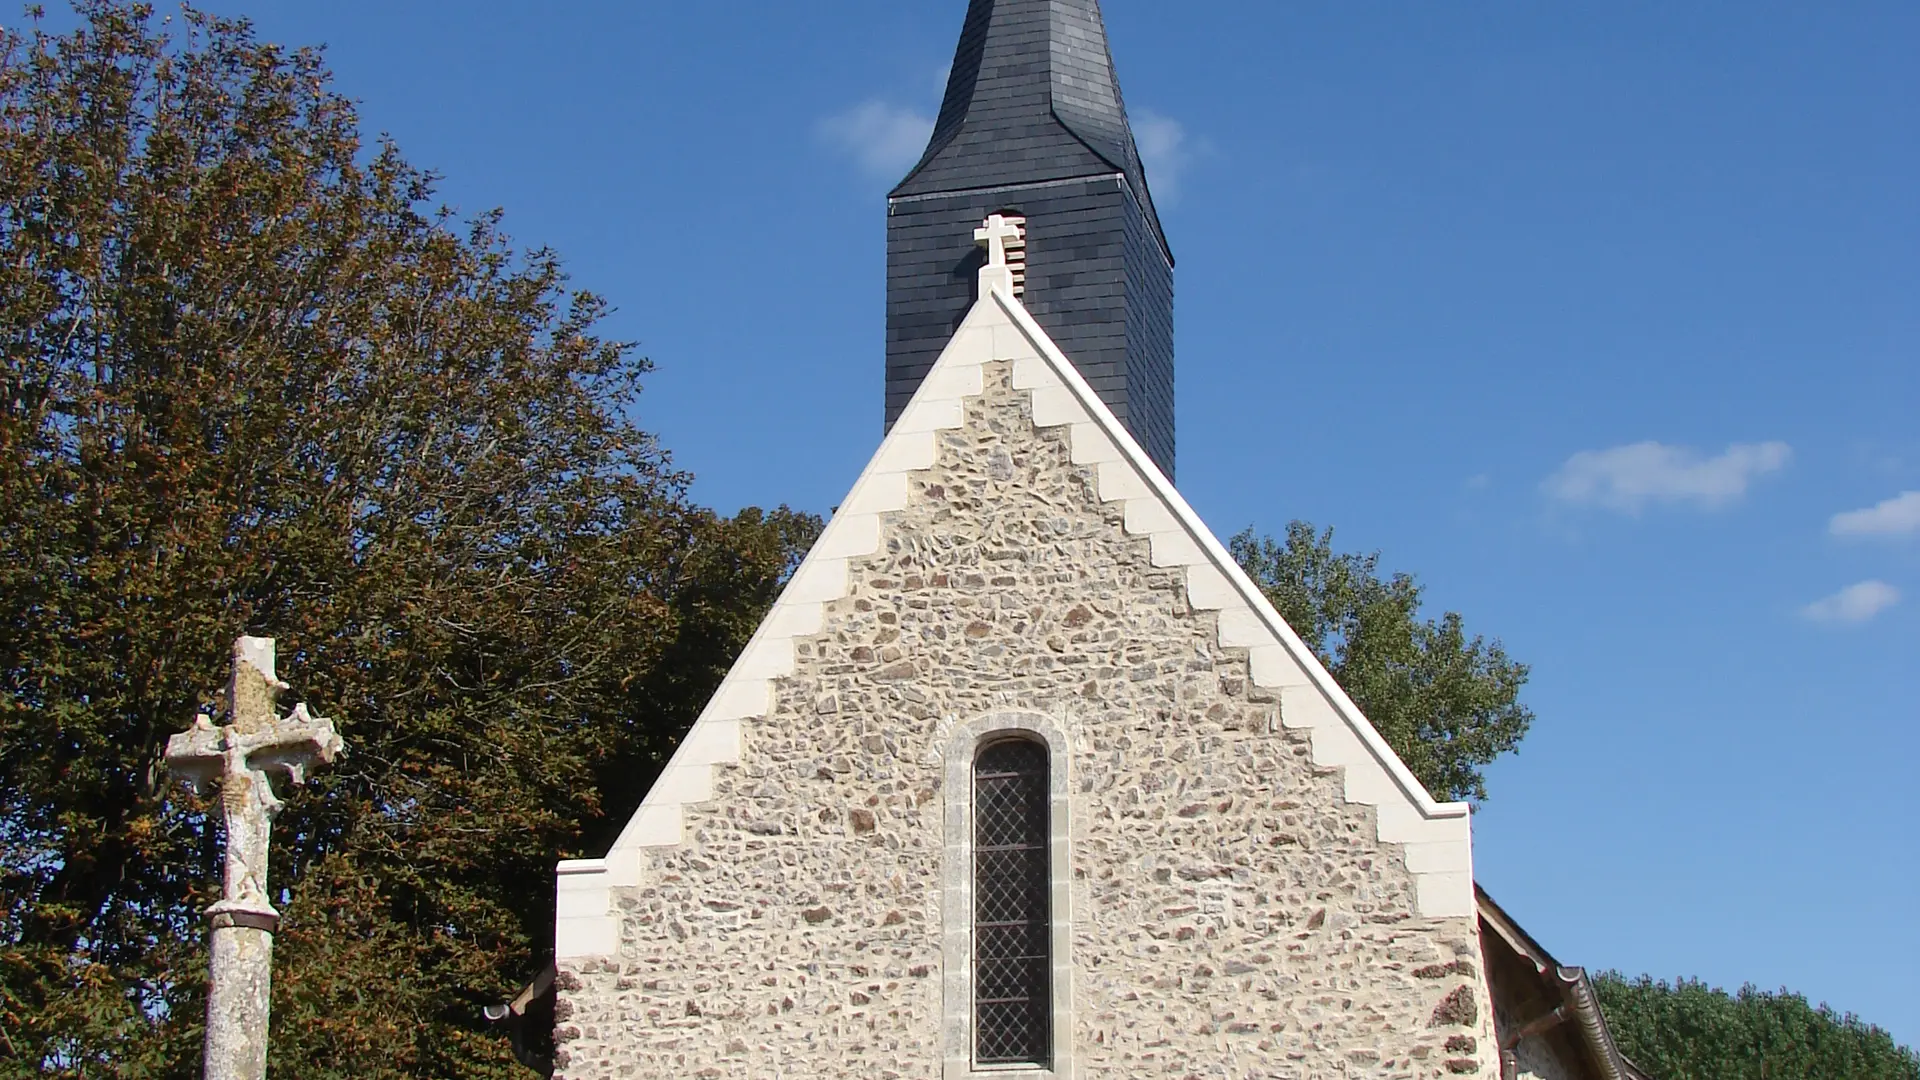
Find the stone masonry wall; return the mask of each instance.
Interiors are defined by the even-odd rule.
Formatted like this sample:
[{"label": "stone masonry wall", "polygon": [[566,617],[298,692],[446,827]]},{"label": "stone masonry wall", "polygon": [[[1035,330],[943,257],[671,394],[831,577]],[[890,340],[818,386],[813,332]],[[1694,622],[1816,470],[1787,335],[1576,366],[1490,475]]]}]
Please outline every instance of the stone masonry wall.
[{"label": "stone masonry wall", "polygon": [[933,1078],[942,1075],[942,758],[954,727],[991,712],[1045,713],[1071,743],[1073,1049],[1080,1077],[1281,1078],[1495,1076],[1490,1017],[1473,919],[1421,919],[1399,850],[1377,841],[1372,808],[1344,803],[1339,770],[1314,767],[1304,733],[1282,728],[1275,703],[1248,683],[1245,651],[1220,648],[1212,615],[1188,608],[1180,571],[1153,568],[1146,540],[1125,534],[1117,507],[1099,502],[1092,470],[1072,465],[1062,430],[1034,430],[1027,396],[1010,388],[1008,364],[993,364],[962,428],[943,433],[937,465],[915,476],[909,507],[888,521],[878,553],[853,565],[848,596],[828,606],[823,632],[797,645],[798,669],[779,684],[771,713],[747,725],[740,765],[719,771],[712,802],[689,808],[681,846],[651,851],[641,886],[615,892],[623,926],[618,956],[567,964],[560,973],[560,1078]]}]

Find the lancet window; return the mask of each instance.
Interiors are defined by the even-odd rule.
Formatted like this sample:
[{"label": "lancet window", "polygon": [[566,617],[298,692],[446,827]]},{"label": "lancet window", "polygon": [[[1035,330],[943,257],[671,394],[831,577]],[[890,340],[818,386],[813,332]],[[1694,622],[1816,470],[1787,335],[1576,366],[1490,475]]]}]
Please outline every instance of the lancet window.
[{"label": "lancet window", "polygon": [[1052,959],[1049,750],[1043,744],[1020,737],[987,743],[975,758],[973,782],[974,838],[973,924],[974,1060],[977,1065],[1051,1065]]}]

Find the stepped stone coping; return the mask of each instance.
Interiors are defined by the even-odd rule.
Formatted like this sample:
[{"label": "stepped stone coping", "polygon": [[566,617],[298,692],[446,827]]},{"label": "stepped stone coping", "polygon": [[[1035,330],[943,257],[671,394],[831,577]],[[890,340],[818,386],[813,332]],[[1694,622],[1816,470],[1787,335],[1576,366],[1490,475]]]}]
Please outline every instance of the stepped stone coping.
[{"label": "stepped stone coping", "polygon": [[884,515],[907,507],[910,474],[934,466],[940,432],[964,425],[966,400],[983,394],[986,364],[1012,362],[1014,389],[1030,393],[1036,428],[1067,427],[1073,463],[1095,468],[1100,499],[1123,504],[1126,531],[1149,540],[1155,567],[1185,569],[1188,601],[1195,610],[1216,612],[1220,645],[1247,651],[1252,684],[1278,694],[1284,727],[1308,730],[1315,765],[1342,768],[1346,801],[1375,807],[1379,841],[1401,845],[1407,869],[1415,877],[1417,914],[1430,918],[1475,916],[1470,805],[1435,801],[1034,319],[997,280],[977,302],[604,859],[562,861],[557,868],[556,958],[562,960],[614,954],[619,946],[619,923],[611,890],[641,884],[644,851],[681,843],[683,806],[712,799],[714,766],[739,762],[744,726],[772,709],[774,682],[795,669],[794,640],[822,630],[825,604],[847,595],[849,561],[878,552]]}]

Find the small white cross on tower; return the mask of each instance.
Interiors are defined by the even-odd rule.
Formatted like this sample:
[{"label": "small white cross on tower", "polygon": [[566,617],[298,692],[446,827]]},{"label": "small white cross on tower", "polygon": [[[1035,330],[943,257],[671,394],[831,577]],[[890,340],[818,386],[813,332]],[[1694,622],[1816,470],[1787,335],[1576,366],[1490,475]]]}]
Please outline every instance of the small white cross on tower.
[{"label": "small white cross on tower", "polygon": [[311,716],[303,703],[283,718],[273,704],[287,685],[275,676],[275,642],[268,638],[242,637],[236,641],[229,695],[231,723],[217,727],[205,713],[197,717],[189,730],[170,737],[165,758],[172,773],[199,792],[218,791],[226,829],[225,897],[209,909],[213,927],[204,1074],[209,1080],[260,1080],[265,1074],[273,935],[279,921],[266,883],[271,823],[282,804],[272,786],[276,776],[298,785],[311,765],[330,763],[344,748],[331,720]]},{"label": "small white cross on tower", "polygon": [[987,218],[982,227],[974,231],[976,242],[987,249],[987,259],[980,272],[980,294],[984,296],[997,287],[1011,297],[1020,298],[1024,291],[1025,267],[1025,218],[994,213]]}]

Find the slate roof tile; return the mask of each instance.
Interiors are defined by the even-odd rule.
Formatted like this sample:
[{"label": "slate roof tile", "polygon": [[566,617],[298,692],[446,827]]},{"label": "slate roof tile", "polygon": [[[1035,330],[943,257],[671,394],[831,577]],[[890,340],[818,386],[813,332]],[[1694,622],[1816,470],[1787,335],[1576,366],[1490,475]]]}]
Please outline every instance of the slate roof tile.
[{"label": "slate roof tile", "polygon": [[1144,208],[1149,229],[1167,257],[1171,258],[1126,113],[1098,0],[970,0],[943,104],[924,157],[893,192],[895,197],[1082,177],[1117,172],[1124,174]]}]

